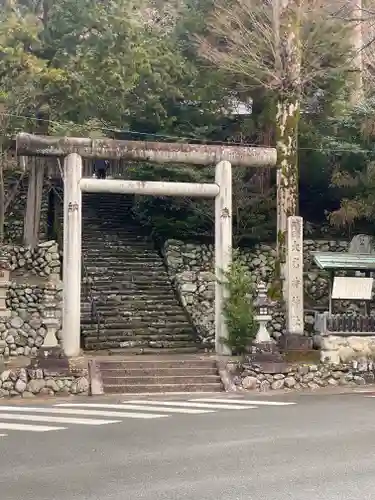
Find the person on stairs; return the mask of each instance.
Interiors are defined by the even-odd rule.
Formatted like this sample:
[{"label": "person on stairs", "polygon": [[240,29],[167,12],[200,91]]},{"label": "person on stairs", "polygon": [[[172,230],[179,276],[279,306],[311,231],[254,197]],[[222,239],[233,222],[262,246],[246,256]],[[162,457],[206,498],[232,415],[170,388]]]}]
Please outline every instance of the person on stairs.
[{"label": "person on stairs", "polygon": [[94,161],[94,174],[97,179],[106,179],[107,169],[108,171],[109,165],[109,160],[98,159]]}]

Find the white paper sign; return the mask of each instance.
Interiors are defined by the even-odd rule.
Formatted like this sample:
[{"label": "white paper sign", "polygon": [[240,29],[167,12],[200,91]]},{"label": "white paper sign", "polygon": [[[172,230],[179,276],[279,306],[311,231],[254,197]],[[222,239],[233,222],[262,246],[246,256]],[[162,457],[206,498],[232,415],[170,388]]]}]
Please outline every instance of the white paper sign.
[{"label": "white paper sign", "polygon": [[332,292],[332,299],[353,300],[371,300],[372,296],[373,278],[355,277],[335,277],[334,280]]}]

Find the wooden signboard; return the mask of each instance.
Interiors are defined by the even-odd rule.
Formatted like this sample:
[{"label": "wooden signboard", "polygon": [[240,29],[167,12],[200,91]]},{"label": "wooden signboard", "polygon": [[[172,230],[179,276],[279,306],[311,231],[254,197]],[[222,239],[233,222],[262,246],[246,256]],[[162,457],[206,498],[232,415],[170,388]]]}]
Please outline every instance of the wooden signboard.
[{"label": "wooden signboard", "polygon": [[337,300],[337,299],[346,300],[371,300],[372,296],[373,278],[357,277],[335,277],[334,280],[332,292],[332,299]]}]

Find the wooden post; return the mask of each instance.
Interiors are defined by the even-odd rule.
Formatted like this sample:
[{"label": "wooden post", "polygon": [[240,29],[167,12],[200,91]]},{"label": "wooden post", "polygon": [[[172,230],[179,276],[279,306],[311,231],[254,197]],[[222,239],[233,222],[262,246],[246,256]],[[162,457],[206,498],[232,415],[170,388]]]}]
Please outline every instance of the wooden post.
[{"label": "wooden post", "polygon": [[217,354],[230,355],[231,351],[224,341],[229,337],[223,312],[224,301],[226,294],[226,288],[222,283],[225,278],[225,274],[228,270],[231,263],[232,255],[232,178],[231,163],[227,161],[222,161],[216,165],[215,180],[219,188],[219,193],[215,199],[215,270],[216,274],[215,287],[215,349]]},{"label": "wooden post", "polygon": [[82,158],[74,152],[65,158],[64,165],[64,249],[63,272],[63,339],[62,343],[64,354],[69,357],[79,356],[80,352],[80,313],[81,279],[81,255],[82,221],[82,205],[80,183],[82,172]]},{"label": "wooden post", "polygon": [[24,244],[33,248],[38,244],[39,238],[39,229],[41,213],[41,205],[43,189],[44,169],[44,161],[37,159],[32,163],[29,175],[28,186],[27,204],[24,225]]}]

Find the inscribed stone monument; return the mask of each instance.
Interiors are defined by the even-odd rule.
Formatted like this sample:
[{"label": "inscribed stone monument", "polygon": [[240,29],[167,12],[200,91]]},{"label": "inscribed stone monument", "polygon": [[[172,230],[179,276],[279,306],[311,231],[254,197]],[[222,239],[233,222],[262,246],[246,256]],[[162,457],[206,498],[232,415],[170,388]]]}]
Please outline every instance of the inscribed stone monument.
[{"label": "inscribed stone monument", "polygon": [[288,218],[287,243],[287,295],[286,299],[287,311],[287,330],[289,334],[304,334],[304,318],[303,297],[304,293],[303,280],[303,221],[302,217],[292,216]]}]

